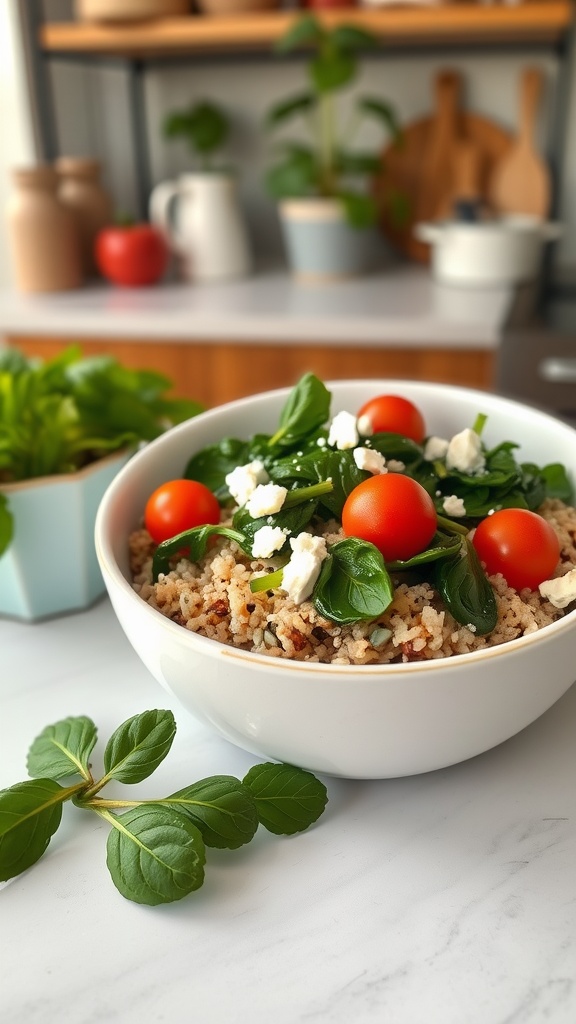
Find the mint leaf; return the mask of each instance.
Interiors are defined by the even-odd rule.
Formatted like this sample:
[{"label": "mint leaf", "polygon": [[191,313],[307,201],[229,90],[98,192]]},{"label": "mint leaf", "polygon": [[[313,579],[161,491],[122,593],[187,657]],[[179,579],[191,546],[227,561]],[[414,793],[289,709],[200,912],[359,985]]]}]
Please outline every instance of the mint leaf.
[{"label": "mint leaf", "polygon": [[176,724],[172,712],[168,710],[151,710],[132,717],[122,724],[113,734],[108,742],[104,752],[104,765],[106,774],[99,784],[98,788],[111,778],[124,783],[131,784],[139,782],[151,775],[169,752],[176,732]]},{"label": "mint leaf", "polygon": [[51,779],[39,779],[22,782],[0,792],[0,881],[5,881],[20,874],[39,860],[60,824],[62,813],[62,803],[78,788],[64,789]]},{"label": "mint leaf", "polygon": [[231,776],[212,776],[199,781],[173,794],[163,802],[172,805],[187,816],[199,829],[207,846],[219,848],[236,849],[252,839],[258,827],[259,819],[255,801],[250,791],[237,779]]},{"label": "mint leaf", "polygon": [[89,758],[97,739],[97,728],[91,719],[85,716],[67,718],[45,728],[34,741],[29,750],[27,762],[28,774],[33,777],[46,777],[52,779],[58,779],[77,774],[82,775],[86,780],[90,780]]},{"label": "mint leaf", "polygon": [[183,814],[166,807],[148,804],[134,808],[118,817],[103,811],[97,812],[114,826],[107,843],[107,865],[115,886],[124,897],[134,902],[151,906],[173,902],[181,899],[202,885],[204,877],[205,849],[201,834],[194,824]]},{"label": "mint leaf", "polygon": [[243,783],[250,791],[255,799],[260,821],[267,830],[275,834],[290,835],[304,830],[317,820],[324,811],[328,799],[326,787],[310,772],[285,764],[264,763],[254,766],[243,779]]}]

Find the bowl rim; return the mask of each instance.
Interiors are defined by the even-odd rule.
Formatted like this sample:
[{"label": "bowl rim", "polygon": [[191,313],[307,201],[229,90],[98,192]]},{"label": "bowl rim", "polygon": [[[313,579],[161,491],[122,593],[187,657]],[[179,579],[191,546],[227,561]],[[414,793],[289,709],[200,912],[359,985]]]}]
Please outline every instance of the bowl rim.
[{"label": "bowl rim", "polygon": [[[282,387],[238,398],[207,410],[173,427],[138,451],[120,470],[109,485],[101,501],[97,512],[94,537],[97,555],[105,580],[111,579],[129,599],[139,602],[141,612],[160,628],[166,628],[176,641],[210,657],[225,657],[236,659],[258,671],[270,671],[272,665],[289,672],[310,672],[316,675],[339,676],[359,675],[366,680],[381,677],[383,681],[394,676],[431,672],[433,668],[453,672],[464,664],[512,656],[516,651],[552,641],[555,636],[576,627],[576,608],[556,621],[534,631],[498,645],[464,653],[421,661],[363,665],[324,663],[269,656],[246,650],[196,633],[174,622],[141,598],[125,577],[113,556],[110,543],[104,535],[103,527],[108,510],[119,488],[152,446],[160,447],[187,430],[190,422],[208,422],[226,412],[249,407],[257,400],[281,399],[290,393],[292,387]],[[576,440],[576,428],[540,408],[507,396],[459,385],[402,379],[353,378],[323,382],[329,390],[353,386],[377,388],[381,385],[395,389],[407,386],[428,393],[443,391],[465,398],[495,401],[531,413]]]}]

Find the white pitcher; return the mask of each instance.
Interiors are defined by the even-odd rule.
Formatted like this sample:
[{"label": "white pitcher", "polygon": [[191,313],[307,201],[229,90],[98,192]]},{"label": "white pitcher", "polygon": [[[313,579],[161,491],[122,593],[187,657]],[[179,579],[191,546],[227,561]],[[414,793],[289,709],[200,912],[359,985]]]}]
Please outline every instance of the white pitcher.
[{"label": "white pitcher", "polygon": [[175,181],[165,181],[155,187],[150,195],[149,214],[151,222],[163,230],[174,253],[181,259],[181,276],[190,281],[209,281],[244,276],[251,272],[252,262],[247,231],[238,202],[235,177],[215,171],[215,173],[190,173],[182,175]]}]

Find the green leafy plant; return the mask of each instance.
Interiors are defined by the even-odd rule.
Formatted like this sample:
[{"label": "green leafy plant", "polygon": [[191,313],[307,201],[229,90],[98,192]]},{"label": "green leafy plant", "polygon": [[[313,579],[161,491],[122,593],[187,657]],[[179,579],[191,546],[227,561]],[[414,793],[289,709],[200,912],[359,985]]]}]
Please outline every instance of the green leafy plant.
[{"label": "green leafy plant", "polygon": [[[326,788],[313,774],[287,764],[265,763],[253,766],[242,781],[232,776],[210,776],[161,799],[141,800],[107,799],[99,795],[109,781],[131,785],[147,779],[169,753],[177,728],[172,711],[151,709],[126,720],[111,736],[103,753],[104,775],[96,781],[91,773],[90,758],[97,741],[97,727],[88,716],[69,717],[45,728],[30,746],[27,763],[30,779],[0,791],[0,881],[22,874],[42,857],[61,822],[64,803],[71,802],[81,809],[91,811],[112,826],[107,841],[107,866],[116,888],[129,900],[150,906],[177,901],[198,889],[203,883],[207,847],[234,850],[251,841],[260,825],[276,835],[292,835],[306,829],[322,815],[327,802]],[[60,780],[80,777],[65,787]]]},{"label": "green leafy plant", "polygon": [[167,397],[172,381],[153,371],[128,369],[109,356],[83,358],[79,347],[69,346],[57,357],[43,362],[28,359],[16,350],[7,349],[0,353],[0,556],[12,539],[13,523],[7,495],[1,493],[2,485],[40,477],[72,473],[112,452],[154,439],[168,426],[198,414],[203,409],[200,404],[189,400]]},{"label": "green leafy plant", "polygon": [[163,134],[168,139],[182,137],[197,156],[201,171],[215,171],[214,158],[216,153],[223,148],[230,131],[230,122],[223,109],[211,102],[201,101],[184,110],[171,112],[165,120],[163,126]]},{"label": "green leafy plant", "polygon": [[380,154],[353,149],[354,138],[364,118],[375,119],[392,138],[399,138],[398,123],[392,106],[378,98],[361,97],[356,100],[353,115],[345,122],[337,106],[337,94],[353,84],[358,74],[358,51],[377,46],[376,36],[356,26],[343,24],[332,29],[323,26],[313,14],[307,14],[296,21],[278,42],[277,52],[285,53],[302,48],[311,49],[312,54],[307,64],[307,74],[310,86],[307,90],[274,105],[268,113],[265,124],[267,130],[279,128],[294,117],[305,118],[311,143],[285,142],[280,149],[280,158],[269,170],[266,177],[267,189],[276,198],[316,196],[337,199],[342,205],[349,223],[358,228],[376,223],[379,213],[378,201],[365,186],[382,168]]}]

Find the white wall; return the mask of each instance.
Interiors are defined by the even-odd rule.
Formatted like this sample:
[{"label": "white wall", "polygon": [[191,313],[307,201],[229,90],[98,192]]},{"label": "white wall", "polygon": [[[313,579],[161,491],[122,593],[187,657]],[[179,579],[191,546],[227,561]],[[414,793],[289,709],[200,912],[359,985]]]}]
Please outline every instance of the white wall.
[{"label": "white wall", "polygon": [[[5,211],[11,190],[10,170],[13,166],[30,164],[35,161],[35,145],[32,121],[27,91],[24,56],[18,23],[17,0],[1,0],[0,7],[0,211]],[[5,218],[2,214],[0,218],[0,287],[9,286],[12,280],[11,262],[6,233]]]}]

